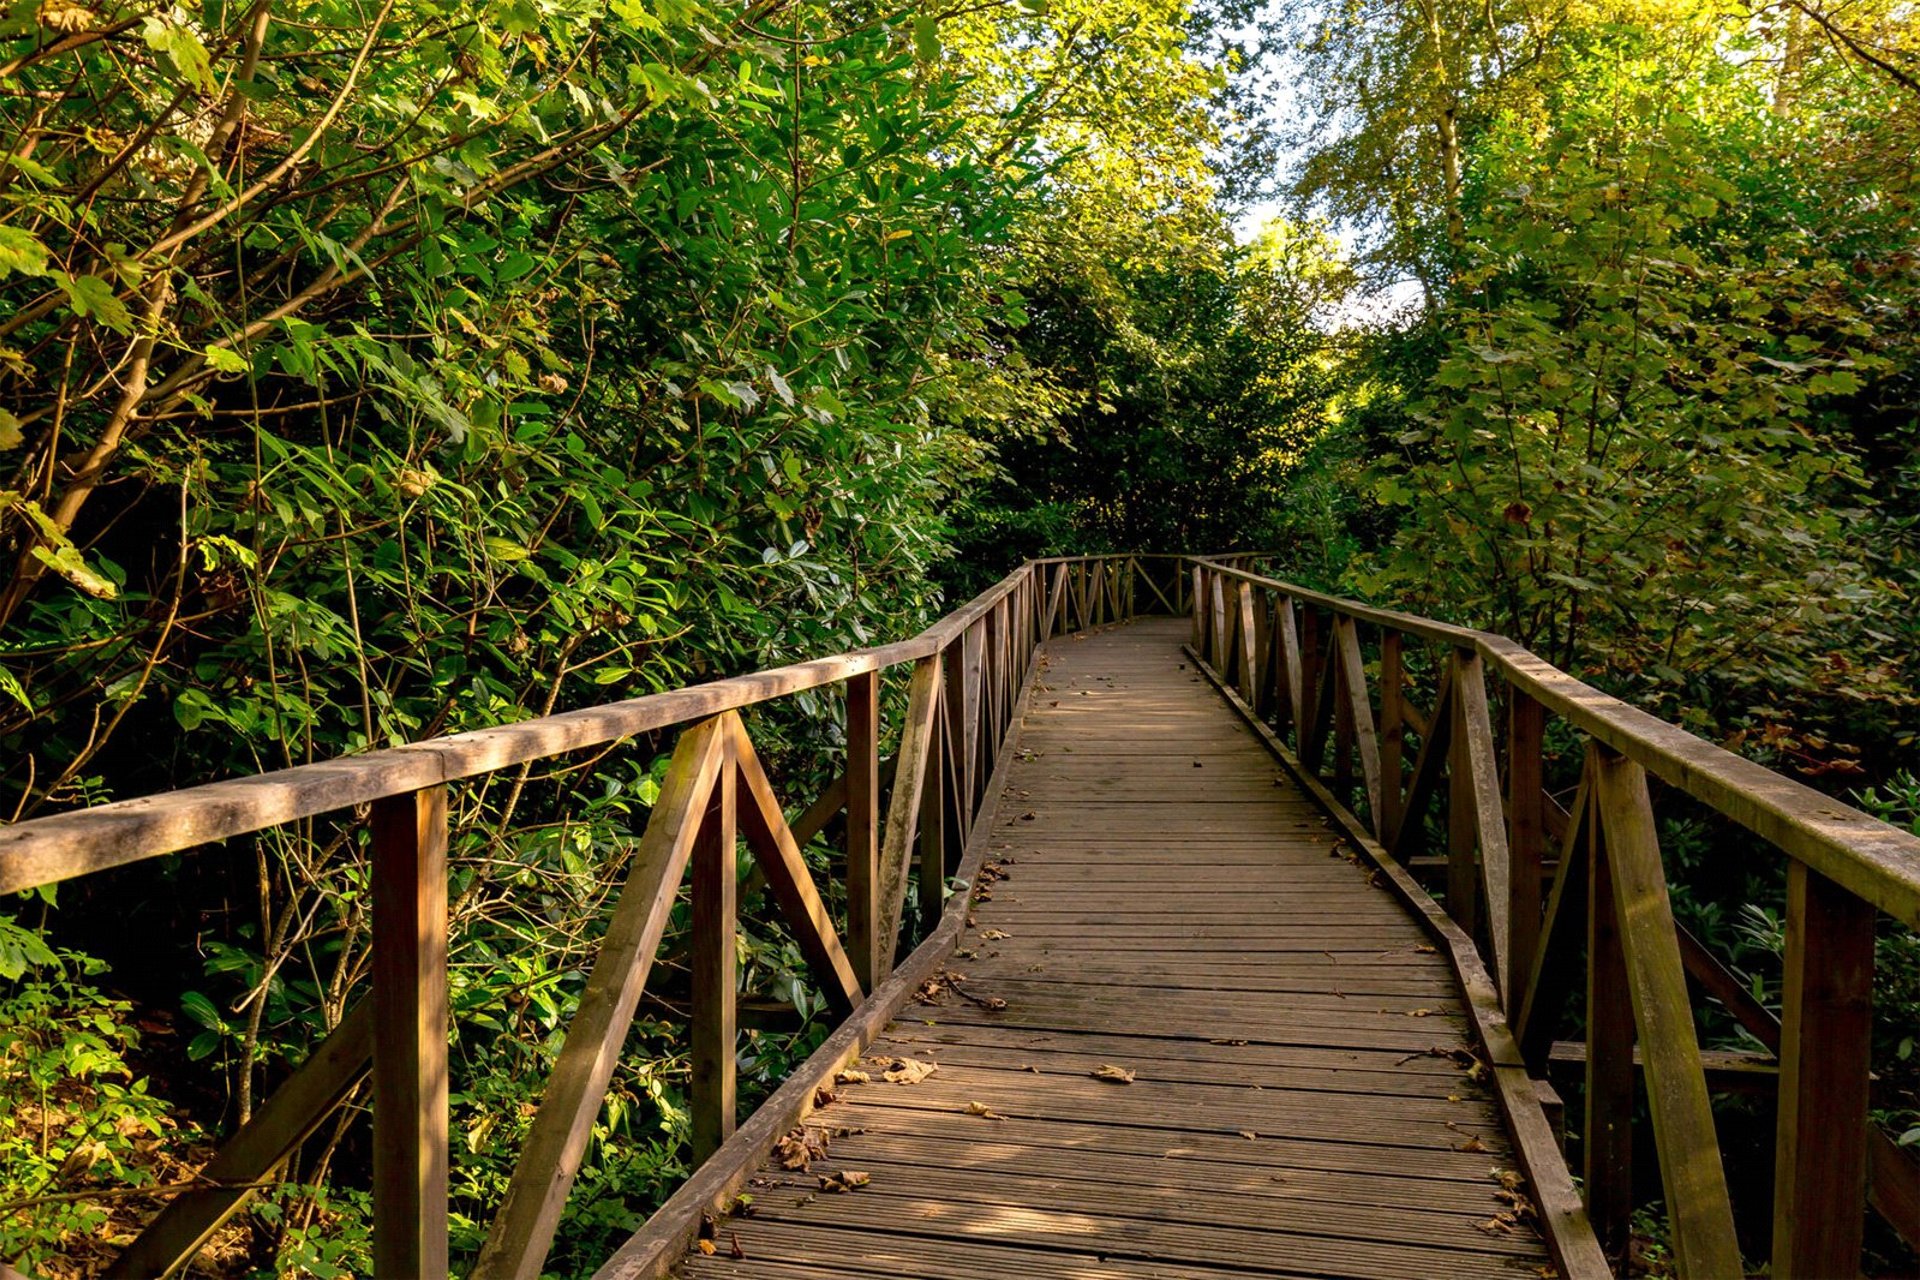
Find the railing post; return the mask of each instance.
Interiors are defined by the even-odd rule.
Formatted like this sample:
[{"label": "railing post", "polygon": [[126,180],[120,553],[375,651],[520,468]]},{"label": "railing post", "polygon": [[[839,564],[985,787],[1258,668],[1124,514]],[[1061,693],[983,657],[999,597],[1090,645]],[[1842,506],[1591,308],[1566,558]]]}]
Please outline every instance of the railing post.
[{"label": "railing post", "polygon": [[948,863],[945,838],[946,798],[945,738],[944,725],[937,720],[928,742],[926,778],[922,788],[918,824],[918,898],[923,928],[931,933],[945,904]]},{"label": "railing post", "polygon": [[448,1165],[447,792],[442,785],[374,802],[371,819],[373,1062],[373,1272],[383,1276],[437,1278],[448,1275]]},{"label": "railing post", "polygon": [[1239,690],[1250,707],[1256,704],[1256,690],[1258,655],[1253,590],[1251,585],[1243,580],[1236,581],[1235,604],[1236,642],[1239,653]]},{"label": "railing post", "polygon": [[690,962],[692,983],[691,1084],[692,1155],[696,1165],[705,1161],[732,1135],[736,1118],[737,856],[736,827],[738,770],[731,737],[723,744],[721,764],[706,821],[702,823],[692,854]]},{"label": "railing post", "polygon": [[1796,860],[1789,863],[1771,1275],[1791,1279],[1858,1275],[1861,1257],[1867,1158],[1867,1112],[1871,1046],[1874,907]]},{"label": "railing post", "polygon": [[1204,622],[1206,592],[1205,573],[1202,567],[1195,565],[1191,571],[1191,594],[1190,605],[1192,625],[1192,646],[1202,659],[1210,660],[1211,656],[1208,652],[1206,628]]},{"label": "railing post", "polygon": [[877,930],[880,913],[879,827],[879,673],[867,672],[850,677],[846,686],[847,740],[847,848],[848,952],[863,990],[871,992],[883,967]]},{"label": "railing post", "polygon": [[1502,1002],[1510,1018],[1517,1016],[1524,1003],[1525,989],[1540,935],[1543,853],[1546,840],[1543,785],[1545,712],[1540,703],[1518,688],[1508,684],[1508,759],[1509,889],[1508,902],[1495,907],[1508,913],[1508,953],[1506,971],[1500,975]]},{"label": "railing post", "polygon": [[1399,632],[1386,628],[1381,633],[1381,688],[1380,711],[1381,759],[1380,812],[1375,815],[1375,834],[1383,842],[1390,841],[1399,828],[1404,801],[1404,775],[1403,760],[1405,744],[1403,639]]},{"label": "railing post", "polygon": [[1449,915],[1471,936],[1476,935],[1479,917],[1479,870],[1476,859],[1477,831],[1476,797],[1468,737],[1471,730],[1466,717],[1466,700],[1458,694],[1467,671],[1466,659],[1457,649],[1451,656],[1455,694],[1451,709],[1453,720],[1447,761],[1448,789],[1448,854],[1446,906]]},{"label": "railing post", "polygon": [[[1589,1215],[1604,1253],[1617,1263],[1625,1262],[1631,1211],[1634,1022],[1623,948],[1615,910],[1613,875],[1601,842],[1606,838],[1597,803],[1588,809],[1588,894],[1585,1111],[1582,1142],[1584,1187]],[[1589,770],[1595,768],[1594,749],[1589,748]]]}]

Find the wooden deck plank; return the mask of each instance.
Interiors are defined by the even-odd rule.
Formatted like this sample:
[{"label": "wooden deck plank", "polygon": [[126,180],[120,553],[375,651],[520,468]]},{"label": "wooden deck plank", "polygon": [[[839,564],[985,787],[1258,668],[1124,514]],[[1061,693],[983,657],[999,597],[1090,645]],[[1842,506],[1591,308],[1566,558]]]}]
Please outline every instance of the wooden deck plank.
[{"label": "wooden deck plank", "polygon": [[[714,1255],[689,1255],[687,1277],[1020,1276],[1034,1280],[1245,1275],[1508,1278],[1538,1274],[1547,1254],[1537,1234],[1499,1219],[1510,1146],[1468,1048],[1460,990],[1423,929],[1347,855],[1341,836],[1178,652],[1185,623],[1150,622],[1052,642],[1024,720],[989,840],[989,863],[1002,877],[981,895],[940,988],[901,1012],[866,1057],[873,1081],[843,1081],[807,1123],[833,1135],[829,1154],[807,1171],[765,1167],[754,1182],[752,1214],[720,1223]],[[911,1086],[876,1078],[897,1057],[939,1065]],[[840,1170],[869,1175],[862,1189],[832,1195],[819,1178]],[[1131,1084],[1096,1079],[1103,1065],[1133,1072]]]}]

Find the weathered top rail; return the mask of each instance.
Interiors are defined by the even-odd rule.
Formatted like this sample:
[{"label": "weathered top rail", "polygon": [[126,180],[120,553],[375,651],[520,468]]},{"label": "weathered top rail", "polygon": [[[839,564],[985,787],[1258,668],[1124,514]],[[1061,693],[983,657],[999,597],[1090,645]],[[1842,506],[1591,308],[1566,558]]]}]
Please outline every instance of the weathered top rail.
[{"label": "weathered top rail", "polygon": [[1202,558],[1225,577],[1254,584],[1331,613],[1475,652],[1516,687],[1581,731],[1910,926],[1920,928],[1920,837],[1895,827],[1654,716],[1575,678],[1505,637],[1335,597]]},{"label": "weathered top rail", "polygon": [[[1033,573],[1052,566],[1091,564],[1103,557],[1055,557],[1032,561],[910,639],[735,677],[353,756],[100,805],[0,828],[0,894],[24,890],[438,785],[563,755],[827,686],[939,654],[1005,600]],[[1171,560],[1179,557],[1141,554],[1130,560]]]}]

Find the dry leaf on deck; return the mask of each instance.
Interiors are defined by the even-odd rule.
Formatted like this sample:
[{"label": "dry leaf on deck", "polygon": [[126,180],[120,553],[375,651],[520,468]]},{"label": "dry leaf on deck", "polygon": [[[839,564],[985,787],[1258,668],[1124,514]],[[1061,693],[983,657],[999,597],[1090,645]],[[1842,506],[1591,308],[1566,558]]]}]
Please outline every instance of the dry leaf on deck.
[{"label": "dry leaf on deck", "polygon": [[713,1255],[716,1251],[716,1247],[711,1240],[702,1239],[697,1242],[697,1247],[700,1253],[704,1255]]},{"label": "dry leaf on deck", "polygon": [[995,941],[1007,939],[1012,936],[1009,932],[999,929],[990,928],[982,931],[981,936],[984,940]]},{"label": "dry leaf on deck", "polygon": [[938,1072],[938,1064],[910,1059],[893,1059],[883,1071],[881,1078],[886,1082],[902,1085],[916,1084]]},{"label": "dry leaf on deck", "polygon": [[983,1103],[971,1101],[965,1104],[964,1110],[966,1114],[997,1120],[1004,1120],[1006,1117],[994,1111]]},{"label": "dry leaf on deck", "polygon": [[818,1180],[822,1190],[837,1193],[844,1193],[869,1185],[872,1177],[868,1173],[849,1170],[819,1175]]},{"label": "dry leaf on deck", "polygon": [[1111,1083],[1122,1084],[1131,1084],[1135,1081],[1136,1072],[1113,1064],[1103,1064],[1090,1073],[1093,1078]]},{"label": "dry leaf on deck", "polygon": [[852,1068],[835,1073],[835,1084],[862,1084],[871,1082],[870,1073]]}]

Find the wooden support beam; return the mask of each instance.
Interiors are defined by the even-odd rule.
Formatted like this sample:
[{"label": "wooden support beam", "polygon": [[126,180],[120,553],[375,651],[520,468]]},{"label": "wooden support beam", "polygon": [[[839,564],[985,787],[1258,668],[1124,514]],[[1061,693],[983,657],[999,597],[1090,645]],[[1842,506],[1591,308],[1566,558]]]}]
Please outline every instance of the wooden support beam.
[{"label": "wooden support beam", "polygon": [[1792,1280],[1858,1275],[1861,1258],[1868,1157],[1867,1120],[1871,1058],[1875,911],[1871,905],[1797,861],[1789,862],[1771,1275]]},{"label": "wooden support beam", "polygon": [[1781,1042],[1781,1026],[1779,1018],[1756,998],[1745,981],[1722,964],[1718,958],[1686,928],[1676,923],[1676,932],[1684,965],[1689,976],[1707,994],[1719,1000],[1742,1026],[1772,1053],[1779,1054]]},{"label": "wooden support beam", "polygon": [[1370,821],[1376,829],[1380,829],[1383,804],[1383,769],[1372,709],[1367,693],[1364,665],[1356,626],[1350,618],[1336,617],[1334,636],[1337,660],[1340,665],[1347,715],[1361,767]]},{"label": "wooden support beam", "polygon": [[1424,844],[1423,823],[1427,808],[1431,804],[1446,770],[1453,733],[1453,675],[1451,664],[1443,668],[1431,721],[1431,732],[1423,734],[1396,827],[1386,845],[1397,859],[1403,859]]},{"label": "wooden support beam", "polygon": [[[1609,868],[1615,921],[1619,931],[1635,1025],[1643,1055],[1647,1093],[1676,1259],[1682,1277],[1713,1278],[1744,1274],[1660,853],[1645,771],[1638,764],[1602,753],[1596,759],[1594,806],[1603,827],[1604,862]],[[1600,913],[1601,898],[1595,895],[1594,914]]]},{"label": "wooden support beam", "polygon": [[140,1280],[173,1274],[192,1260],[206,1242],[356,1089],[365,1077],[372,1053],[373,1009],[367,1000],[355,1007],[254,1113],[252,1117],[197,1174],[203,1185],[174,1196],[104,1273],[105,1280]]},{"label": "wooden support beam", "polygon": [[[1487,932],[1491,942],[1492,968],[1504,985],[1514,966],[1525,961],[1515,957],[1511,940],[1511,921],[1516,908],[1513,901],[1511,859],[1482,660],[1473,652],[1455,651],[1455,705],[1457,717],[1452,765],[1453,796],[1467,805],[1467,813],[1453,816],[1463,827],[1471,851],[1478,851],[1479,887],[1483,887],[1488,908]],[[1456,860],[1449,872],[1449,909],[1455,885],[1452,875],[1461,867]],[[1537,887],[1531,910],[1538,913]]]},{"label": "wooden support beam", "polygon": [[[1701,1056],[1703,1071],[1710,1094],[1773,1095],[1779,1076],[1778,1065],[1769,1056],[1735,1051],[1703,1050]],[[1583,1071],[1586,1061],[1586,1046],[1581,1042],[1556,1041],[1551,1045],[1547,1057],[1548,1069],[1556,1071]],[[1636,1048],[1632,1055],[1636,1073],[1643,1069],[1643,1054]]]},{"label": "wooden support beam", "polygon": [[448,1038],[447,793],[443,785],[376,801],[371,815],[373,1160],[373,1270],[380,1275],[437,1278],[448,1275]]},{"label": "wooden support beam", "polygon": [[1206,570],[1196,565],[1191,570],[1191,595],[1190,599],[1191,641],[1193,648],[1203,661],[1208,653],[1208,632],[1205,621],[1208,595]]},{"label": "wooden support beam", "polygon": [[[1587,917],[1586,1070],[1582,1139],[1583,1189],[1590,1219],[1603,1250],[1624,1275],[1633,1200],[1631,1181],[1634,1098],[1633,1044],[1634,1018],[1621,931],[1615,906],[1616,889],[1611,864],[1598,846],[1606,837],[1597,821],[1597,805],[1588,805]],[[1588,769],[1593,771],[1597,756],[1589,754]]]},{"label": "wooden support beam", "polygon": [[862,990],[871,990],[885,966],[882,953],[891,954],[889,945],[883,946],[879,932],[881,879],[879,865],[879,674],[872,672],[851,677],[846,684],[847,772],[846,890],[848,899],[848,947],[855,976]]},{"label": "wooden support beam", "polygon": [[918,902],[922,923],[928,927],[941,916],[946,896],[947,862],[945,831],[947,771],[944,762],[945,731],[942,722],[948,708],[942,699],[935,707],[936,723],[930,735],[926,780],[921,792],[917,842],[917,866]]},{"label": "wooden support beam", "polygon": [[1243,696],[1251,705],[1257,701],[1256,682],[1258,675],[1258,648],[1256,640],[1255,606],[1252,586],[1244,580],[1235,583],[1235,606],[1236,642],[1239,659],[1239,687]]},{"label": "wooden support beam", "polygon": [[[699,722],[682,733],[559,1055],[503,1199],[471,1274],[474,1280],[538,1280],[657,949],[721,769],[722,725],[717,718]],[[380,1276],[411,1273],[375,1268]]]},{"label": "wooden support beam", "polygon": [[1400,823],[1403,805],[1405,738],[1403,636],[1389,627],[1383,631],[1381,641],[1380,707],[1380,772],[1379,803],[1373,816],[1376,837],[1384,845],[1390,842]]},{"label": "wooden support beam", "polygon": [[1290,598],[1283,595],[1276,599],[1275,628],[1280,658],[1286,724],[1283,729],[1290,727],[1294,731],[1296,748],[1305,746],[1300,736],[1307,719],[1305,669],[1294,604]]},{"label": "wooden support beam", "polygon": [[690,1038],[691,1077],[690,1098],[692,1158],[696,1166],[712,1155],[733,1132],[737,1118],[737,848],[736,827],[738,767],[733,745],[745,735],[735,713],[727,713],[721,746],[720,773],[692,852],[690,956],[692,1007]]},{"label": "wooden support beam", "polygon": [[1585,931],[1590,873],[1584,860],[1590,855],[1590,774],[1584,769],[1560,852],[1557,872],[1517,1016],[1509,1013],[1517,1043],[1530,1069],[1543,1072],[1555,1029],[1554,1022],[1572,989],[1575,962],[1586,943]]},{"label": "wooden support beam", "polygon": [[1504,907],[1496,904],[1495,913],[1504,913],[1509,951],[1499,972],[1503,1004],[1512,1017],[1522,1008],[1542,927],[1541,908],[1546,831],[1543,783],[1545,714],[1541,704],[1519,689],[1509,689],[1507,703],[1508,735],[1507,805],[1508,887]]},{"label": "wooden support beam", "polygon": [[861,1002],[864,993],[852,961],[842,945],[826,905],[812,879],[795,832],[787,828],[782,809],[739,717],[730,715],[727,726],[734,763],[739,777],[738,811],[740,828],[814,977],[837,1014],[846,1015]]},{"label": "wooden support beam", "polygon": [[983,673],[984,638],[981,627],[977,625],[963,633],[958,642],[961,655],[960,705],[961,741],[967,790],[965,797],[967,808],[972,811],[989,774],[982,766],[981,688]]},{"label": "wooden support beam", "polygon": [[[894,786],[890,797],[881,847],[882,882],[878,936],[885,952],[885,965],[876,976],[883,980],[889,969],[902,915],[910,861],[918,828],[923,793],[931,777],[931,765],[935,760],[932,739],[935,731],[940,689],[940,666],[931,656],[916,663],[910,683],[908,707],[903,725]],[[968,683],[977,687],[977,676]]]}]

